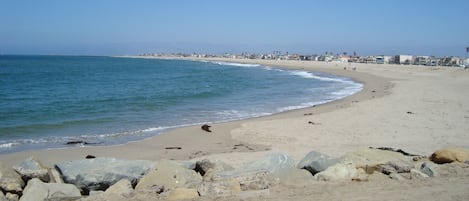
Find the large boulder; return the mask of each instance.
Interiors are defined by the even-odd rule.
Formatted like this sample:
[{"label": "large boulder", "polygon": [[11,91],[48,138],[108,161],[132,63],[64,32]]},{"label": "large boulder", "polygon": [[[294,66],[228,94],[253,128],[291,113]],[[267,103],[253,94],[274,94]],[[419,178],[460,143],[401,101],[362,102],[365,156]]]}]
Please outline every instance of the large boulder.
[{"label": "large boulder", "polygon": [[79,189],[75,186],[71,184],[44,183],[37,178],[32,178],[28,183],[26,187],[23,192],[23,196],[21,197],[20,201],[26,201],[47,200],[72,200],[80,198],[81,196]]},{"label": "large boulder", "polygon": [[311,174],[315,175],[319,172],[323,171],[329,167],[336,164],[340,162],[340,160],[321,153],[316,151],[311,151],[298,163],[297,168],[304,169],[308,170]]},{"label": "large boulder", "polygon": [[364,170],[369,174],[371,174],[375,171],[381,171],[381,166],[387,163],[387,162],[392,161],[396,163],[401,162],[405,163],[411,161],[411,159],[400,153],[392,151],[376,149],[361,149],[356,151],[345,154],[340,160],[344,163],[351,163],[355,164],[357,168],[360,168]]},{"label": "large boulder", "polygon": [[187,169],[174,162],[167,160],[162,160],[158,162],[157,169],[151,171],[140,179],[135,189],[139,191],[155,191],[155,187],[161,188],[162,187],[167,190],[170,189],[174,189],[178,187],[191,188],[196,188],[202,181],[202,177],[198,173],[193,170]]},{"label": "large boulder", "polygon": [[116,201],[133,200],[133,198],[136,194],[135,190],[133,189],[130,181],[126,179],[122,179],[113,185],[108,188],[105,192],[98,193],[91,195],[91,192],[89,197],[81,199],[83,201],[98,201],[111,200]]},{"label": "large boulder", "polygon": [[32,157],[29,157],[21,162],[21,163],[13,167],[22,177],[24,181],[27,181],[33,178],[37,178],[45,182],[49,182],[50,179],[48,173],[48,169],[44,166],[43,166],[41,162]]},{"label": "large boulder", "polygon": [[197,161],[195,166],[195,170],[203,176],[203,180],[206,181],[210,181],[215,174],[219,172],[234,170],[235,169],[231,166],[223,162],[218,160],[216,161],[212,161],[205,159],[204,160],[198,161]]},{"label": "large boulder", "polygon": [[199,197],[199,195],[196,189],[182,188],[178,188],[171,190],[168,195],[167,200],[171,201],[176,200],[182,200],[193,199]]},{"label": "large boulder", "polygon": [[92,190],[105,190],[110,186],[123,179],[127,179],[134,185],[138,180],[140,178],[155,167],[154,162],[141,160],[121,160],[113,158],[96,158],[94,159],[87,159],[63,162],[56,164],[56,168],[62,175],[64,182],[74,184],[79,188],[83,190],[85,194]]},{"label": "large boulder", "polygon": [[359,172],[356,168],[354,164],[350,163],[338,163],[315,175],[316,179],[320,181],[326,181],[347,180],[351,180],[359,177]]},{"label": "large boulder", "polygon": [[241,168],[241,171],[247,171],[266,170],[269,172],[268,177],[271,181],[276,183],[280,182],[281,178],[285,179],[288,174],[294,171],[295,163],[293,159],[286,154],[278,153],[271,153],[263,158],[248,163]]},{"label": "large boulder", "polygon": [[198,191],[200,195],[224,196],[228,196],[235,195],[242,191],[252,191],[268,189],[269,187],[269,183],[268,176],[269,172],[266,170],[235,170],[233,171],[226,171],[215,174],[210,182],[205,181],[199,186]]},{"label": "large boulder", "polygon": [[468,149],[460,148],[446,148],[435,151],[430,157],[430,160],[434,162],[434,163],[441,164],[455,162],[459,162],[463,163],[467,161],[469,161],[469,151]]},{"label": "large boulder", "polygon": [[20,175],[12,168],[11,168],[0,162],[0,189],[4,192],[20,193],[25,184]]}]

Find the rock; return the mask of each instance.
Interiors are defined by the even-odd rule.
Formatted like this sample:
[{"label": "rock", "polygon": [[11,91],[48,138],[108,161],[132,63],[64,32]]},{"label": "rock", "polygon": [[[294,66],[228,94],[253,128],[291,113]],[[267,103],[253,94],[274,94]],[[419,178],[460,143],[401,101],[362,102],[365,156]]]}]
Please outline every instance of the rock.
[{"label": "rock", "polygon": [[203,180],[205,181],[209,181],[212,179],[213,175],[219,172],[234,170],[234,168],[227,164],[221,161],[216,161],[212,162],[206,159],[205,159],[201,161],[197,161],[196,164],[195,171],[199,173],[203,176]]},{"label": "rock", "polygon": [[416,169],[411,169],[410,174],[410,179],[418,179],[427,178],[430,177],[426,174],[425,174],[422,172]]},{"label": "rock", "polygon": [[198,191],[201,196],[205,195],[222,196],[227,196],[234,195],[238,192],[243,191],[260,190],[269,189],[269,184],[267,176],[269,171],[265,170],[251,170],[249,171],[243,170],[244,171],[236,170],[233,171],[226,171],[215,174],[212,178],[212,182],[204,182],[199,186]]},{"label": "rock", "polygon": [[436,164],[431,162],[425,162],[421,164],[420,171],[430,177],[440,176],[439,175],[437,169],[438,168]]},{"label": "rock", "polygon": [[122,179],[128,179],[133,184],[146,173],[154,168],[154,162],[139,160],[121,160],[113,158],[97,158],[93,159],[86,159],[62,162],[55,165],[57,169],[61,173],[65,182],[74,184],[79,188],[83,190],[84,194],[88,194],[89,191],[94,190],[104,190]]},{"label": "rock", "polygon": [[376,149],[363,149],[348,153],[341,158],[342,163],[351,163],[355,164],[357,168],[364,169],[368,174],[372,174],[375,171],[381,171],[381,166],[385,164],[390,161],[396,162],[407,162],[411,161],[411,159],[398,152],[384,150]]},{"label": "rock", "polygon": [[79,189],[75,186],[71,184],[44,183],[37,178],[32,178],[28,183],[26,187],[23,192],[23,196],[21,197],[20,201],[26,201],[47,200],[68,200],[77,199],[81,197]]},{"label": "rock", "polygon": [[19,201],[19,196],[18,194],[10,193],[6,193],[6,194],[5,196],[8,201]]},{"label": "rock", "polygon": [[393,172],[389,174],[389,177],[394,180],[401,181],[408,180],[401,175],[395,172]]},{"label": "rock", "polygon": [[206,181],[201,184],[198,188],[198,191],[201,196],[211,195],[214,196],[229,196],[233,195],[237,192],[241,192],[241,188],[240,184],[236,179],[232,178],[228,178],[228,179],[221,180],[208,182]]},{"label": "rock", "polygon": [[268,177],[271,183],[279,183],[282,178],[287,179],[289,173],[294,172],[293,168],[295,167],[295,163],[293,159],[287,155],[280,153],[271,153],[265,157],[256,161],[250,162],[246,165],[242,167],[242,171],[247,171],[266,170],[269,172]]},{"label": "rock", "polygon": [[4,192],[0,191],[0,201],[7,201],[7,199],[3,193]]},{"label": "rock", "polygon": [[24,182],[19,174],[12,168],[8,167],[4,164],[0,162],[0,189],[4,192],[11,192],[15,194],[22,192],[22,188],[25,186]]},{"label": "rock", "polygon": [[412,162],[406,161],[390,161],[381,166],[381,172],[387,175],[388,175],[392,173],[409,173],[412,168],[414,168],[414,166]]},{"label": "rock", "polygon": [[468,149],[460,148],[446,148],[435,151],[430,157],[430,160],[434,162],[434,163],[441,164],[455,162],[459,162],[463,163],[468,160],[469,160],[469,151]]},{"label": "rock", "polygon": [[196,162],[188,161],[172,161],[174,162],[180,166],[186,168],[186,169],[195,170],[196,168]]},{"label": "rock", "polygon": [[464,163],[452,163],[440,164],[436,164],[430,161],[426,162],[424,162],[421,166],[420,171],[426,174],[431,177],[468,177],[469,175],[469,165]]},{"label": "rock", "polygon": [[308,170],[295,168],[296,167],[292,167],[290,168],[284,169],[281,171],[277,172],[277,174],[271,175],[273,174],[268,174],[268,178],[271,184],[272,183],[277,184],[281,184],[287,186],[295,187],[297,186],[301,187],[306,185],[310,185],[313,180],[313,176]]},{"label": "rock", "polygon": [[33,178],[37,178],[45,182],[49,182],[50,178],[49,177],[47,168],[42,165],[41,162],[32,157],[29,157],[23,161],[18,165],[13,167],[22,177],[24,181],[27,181]]},{"label": "rock", "polygon": [[265,190],[248,191],[243,191],[235,193],[233,195],[242,200],[249,198],[255,197],[259,197],[266,196],[270,195],[270,189],[263,189]]},{"label": "rock", "polygon": [[357,178],[359,175],[358,171],[355,166],[354,164],[350,163],[345,164],[343,163],[338,163],[315,175],[316,179],[320,181],[325,181],[346,180],[352,180],[353,178]]},{"label": "rock", "polygon": [[304,169],[308,170],[311,174],[315,175],[319,172],[323,171],[329,167],[338,163],[340,160],[315,151],[311,151],[298,163],[297,168]]},{"label": "rock", "polygon": [[201,129],[207,132],[212,132],[210,129],[211,126],[210,126],[206,124],[205,124],[201,126]]},{"label": "rock", "polygon": [[126,179],[122,179],[113,185],[108,188],[104,193],[107,194],[116,194],[120,195],[124,197],[130,197],[134,191],[134,190],[130,181]]},{"label": "rock", "polygon": [[94,193],[90,192],[90,196],[87,198],[82,200],[90,201],[91,200],[114,200],[112,201],[119,200],[134,200],[133,198],[136,194],[135,190],[133,189],[130,181],[126,179],[122,179],[113,185],[109,187],[106,191],[102,192],[103,191],[93,191]]},{"label": "rock", "polygon": [[59,172],[54,168],[49,168],[48,171],[48,173],[50,180],[49,182],[52,183],[64,183],[64,182]]},{"label": "rock", "polygon": [[169,192],[169,194],[167,198],[167,200],[176,200],[189,199],[193,199],[199,197],[199,195],[196,189],[180,188],[176,188]]},{"label": "rock", "polygon": [[155,186],[164,186],[164,189],[174,189],[178,187],[191,188],[195,188],[202,182],[202,178],[199,174],[192,170],[187,169],[181,166],[174,162],[167,160],[162,160],[158,162],[156,170],[151,171],[140,179],[135,189],[141,191],[153,191]]}]

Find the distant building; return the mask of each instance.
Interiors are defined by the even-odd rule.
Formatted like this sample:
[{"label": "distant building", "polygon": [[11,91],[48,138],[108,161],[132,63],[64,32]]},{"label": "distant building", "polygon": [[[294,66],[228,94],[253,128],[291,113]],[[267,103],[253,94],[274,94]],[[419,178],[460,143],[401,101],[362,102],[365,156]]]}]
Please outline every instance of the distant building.
[{"label": "distant building", "polygon": [[413,65],[429,65],[430,61],[430,60],[429,56],[416,56],[413,63],[415,64]]},{"label": "distant building", "polygon": [[409,55],[396,55],[394,59],[394,63],[399,64],[404,64],[408,65],[413,63],[413,56]]}]

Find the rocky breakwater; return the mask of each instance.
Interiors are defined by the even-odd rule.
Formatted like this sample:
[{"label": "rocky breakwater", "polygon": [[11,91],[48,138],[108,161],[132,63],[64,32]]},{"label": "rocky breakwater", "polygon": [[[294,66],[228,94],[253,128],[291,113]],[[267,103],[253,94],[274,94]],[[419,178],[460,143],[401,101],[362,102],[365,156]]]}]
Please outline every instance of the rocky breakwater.
[{"label": "rocky breakwater", "polygon": [[316,151],[311,151],[297,164],[287,155],[280,153],[273,153],[236,169],[228,165],[226,161],[212,161],[205,159],[194,161],[183,161],[161,160],[156,162],[140,160],[123,160],[112,158],[96,158],[59,162],[53,168],[45,167],[34,158],[29,158],[14,167],[7,167],[0,162],[0,201],[7,200],[86,200],[90,201],[105,200],[171,200],[194,199],[201,197],[208,199],[220,197],[234,197],[240,199],[274,196],[270,190],[274,185],[283,185],[293,188],[297,186],[306,186],[314,182],[318,183],[331,181],[356,182],[371,182],[375,180],[392,179],[398,181],[421,179],[432,179],[432,177],[469,177],[469,151],[461,148],[449,148],[435,151],[428,157],[409,154],[391,149],[376,148],[368,148],[348,153],[341,157],[335,158]]}]

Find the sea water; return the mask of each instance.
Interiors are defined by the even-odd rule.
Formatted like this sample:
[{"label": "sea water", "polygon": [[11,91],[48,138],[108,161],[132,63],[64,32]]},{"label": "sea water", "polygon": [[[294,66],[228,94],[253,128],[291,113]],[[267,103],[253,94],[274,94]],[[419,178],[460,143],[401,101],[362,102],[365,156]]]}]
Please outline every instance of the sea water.
[{"label": "sea water", "polygon": [[221,62],[103,57],[59,56],[0,56],[0,153],[6,153],[32,149],[64,148],[69,141],[82,141],[90,144],[80,146],[110,145],[120,144],[155,136],[166,130],[184,126],[236,120],[267,115],[295,109],[303,108],[339,99],[360,91],[363,85],[348,78],[321,73],[298,70],[287,70],[254,64],[244,64]]}]

